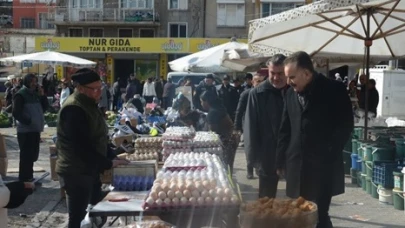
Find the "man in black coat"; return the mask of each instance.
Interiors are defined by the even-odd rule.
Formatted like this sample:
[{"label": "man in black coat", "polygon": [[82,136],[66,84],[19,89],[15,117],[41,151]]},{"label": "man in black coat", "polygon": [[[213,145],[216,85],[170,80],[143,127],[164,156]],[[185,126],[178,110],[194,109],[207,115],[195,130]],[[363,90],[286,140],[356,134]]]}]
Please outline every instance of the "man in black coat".
[{"label": "man in black coat", "polygon": [[[240,96],[238,104],[235,115],[234,126],[235,130],[241,132],[243,131],[243,125],[248,101],[249,93],[251,89],[252,88],[246,88],[248,89],[244,90]],[[247,179],[253,179],[253,170],[254,166],[253,161],[250,161],[248,154],[246,152],[247,166]],[[259,74],[257,72],[253,77],[252,83],[254,87],[258,86],[263,80],[264,78],[265,77]]]},{"label": "man in black coat", "polygon": [[276,171],[276,150],[278,138],[278,134],[284,102],[283,101],[283,95],[287,86],[283,62],[286,56],[279,54],[272,56],[268,63],[269,78],[250,91],[245,117],[244,128],[245,151],[248,155],[248,160],[253,162],[257,166],[259,175],[259,197],[266,197],[274,198],[277,192],[278,178]]},{"label": "man in black coat", "polygon": [[231,118],[232,122],[235,118],[235,114],[239,99],[239,94],[235,88],[231,85],[230,84],[230,77],[226,74],[223,79],[223,83],[218,92],[218,97],[222,100],[223,104],[227,110],[228,114]]},{"label": "man in black coat", "polygon": [[279,175],[285,174],[287,185],[286,193],[288,197],[296,198],[300,196],[317,203],[319,220],[317,228],[333,228],[328,212],[332,196],[344,193],[344,171],[342,153],[345,143],[350,137],[353,127],[353,117],[351,103],[345,87],[342,83],[322,76],[315,72],[310,56],[304,52],[298,52],[289,56],[285,61],[285,74],[292,88],[288,90],[285,96],[285,104],[281,124],[277,149],[277,171]]}]

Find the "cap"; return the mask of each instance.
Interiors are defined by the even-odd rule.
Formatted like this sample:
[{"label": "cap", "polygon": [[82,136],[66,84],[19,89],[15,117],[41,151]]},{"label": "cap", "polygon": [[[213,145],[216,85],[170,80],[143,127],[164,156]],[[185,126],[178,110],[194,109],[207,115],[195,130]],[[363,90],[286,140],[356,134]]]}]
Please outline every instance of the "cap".
[{"label": "cap", "polygon": [[213,74],[209,74],[204,78],[209,79],[214,79]]},{"label": "cap", "polygon": [[230,81],[230,77],[227,75],[226,74],[223,78],[223,80],[228,81]]},{"label": "cap", "polygon": [[79,70],[75,73],[71,77],[74,82],[79,84],[80,85],[84,85],[92,83],[101,80],[100,76],[94,71],[90,69],[86,68],[84,68]]}]

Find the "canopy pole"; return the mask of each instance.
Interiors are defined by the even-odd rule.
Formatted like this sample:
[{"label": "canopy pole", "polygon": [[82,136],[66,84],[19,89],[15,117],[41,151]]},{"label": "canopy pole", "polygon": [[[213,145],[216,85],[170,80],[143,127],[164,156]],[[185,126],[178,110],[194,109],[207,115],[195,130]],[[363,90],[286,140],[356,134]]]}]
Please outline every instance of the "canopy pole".
[{"label": "canopy pole", "polygon": [[370,37],[370,23],[371,13],[372,13],[370,9],[367,10],[366,23],[367,23],[365,44],[366,50],[366,73],[365,92],[365,113],[364,132],[364,140],[368,140],[368,119],[369,103],[368,105],[369,97],[369,88],[368,90],[370,73],[369,71],[370,65],[370,48],[372,45],[373,41]]}]

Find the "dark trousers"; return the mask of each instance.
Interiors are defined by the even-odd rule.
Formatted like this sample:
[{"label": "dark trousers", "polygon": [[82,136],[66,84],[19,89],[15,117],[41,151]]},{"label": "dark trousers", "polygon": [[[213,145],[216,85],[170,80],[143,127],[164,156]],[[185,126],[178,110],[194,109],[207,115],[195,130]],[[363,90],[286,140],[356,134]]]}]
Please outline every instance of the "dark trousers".
[{"label": "dark trousers", "polygon": [[94,177],[85,175],[76,175],[68,176],[64,175],[60,177],[61,188],[62,186],[66,192],[66,198],[69,216],[69,221],[68,228],[80,228],[80,223],[84,218],[87,212],[86,211],[88,204],[95,205],[102,200],[103,195],[101,191],[101,182],[98,176]]},{"label": "dark trousers", "polygon": [[114,111],[118,111],[119,108],[118,107],[119,96],[113,96],[113,101],[112,110]]},{"label": "dark trousers", "polygon": [[279,179],[276,173],[274,173],[274,175],[269,176],[265,176],[259,175],[259,198],[267,197],[271,198],[275,198],[277,193],[277,188]]},{"label": "dark trousers", "polygon": [[153,101],[153,96],[144,96],[144,98],[147,104],[148,103],[152,103]]},{"label": "dark trousers", "polygon": [[321,182],[319,192],[317,195],[315,200],[314,200],[317,205],[318,209],[318,223],[317,228],[333,228],[332,222],[331,222],[329,214],[329,208],[331,203],[332,195],[332,187],[333,185],[328,178],[330,178],[327,173],[323,173],[323,175],[321,175]]},{"label": "dark trousers", "polygon": [[163,97],[163,108],[166,109],[170,107],[172,107],[172,101],[173,99],[169,97]]},{"label": "dark trousers", "polygon": [[27,181],[32,179],[34,171],[33,169],[34,163],[38,160],[40,143],[40,132],[30,132],[26,133],[17,133],[17,138],[20,150],[19,173],[19,181]]}]

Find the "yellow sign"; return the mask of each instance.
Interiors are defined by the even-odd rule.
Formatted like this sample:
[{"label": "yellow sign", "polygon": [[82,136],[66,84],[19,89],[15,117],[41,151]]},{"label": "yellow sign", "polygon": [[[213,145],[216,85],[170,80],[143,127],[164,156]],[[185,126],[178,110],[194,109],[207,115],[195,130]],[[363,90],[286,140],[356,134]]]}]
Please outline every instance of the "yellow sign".
[{"label": "yellow sign", "polygon": [[114,63],[113,59],[111,55],[108,55],[107,58],[107,67],[106,80],[108,84],[112,85],[114,81],[114,76],[113,72],[114,68],[113,63]]},{"label": "yellow sign", "polygon": [[168,69],[167,68],[167,60],[168,62],[167,54],[163,53],[161,54],[160,55],[160,75],[163,75],[161,76],[166,77]]},{"label": "yellow sign", "polygon": [[56,68],[57,79],[60,80],[64,77],[64,70],[63,66],[59,65],[57,65]]},{"label": "yellow sign", "polygon": [[[36,37],[35,42],[35,50],[38,51],[51,50],[68,53],[70,52],[75,53],[81,52],[104,53],[192,53],[204,50],[211,47],[225,43],[230,41],[230,39],[181,38],[86,38],[64,37]],[[247,42],[247,40],[237,40],[240,42]]]}]

